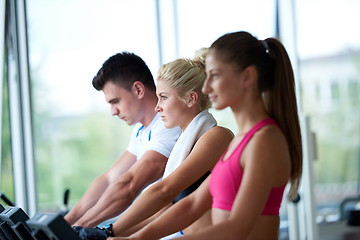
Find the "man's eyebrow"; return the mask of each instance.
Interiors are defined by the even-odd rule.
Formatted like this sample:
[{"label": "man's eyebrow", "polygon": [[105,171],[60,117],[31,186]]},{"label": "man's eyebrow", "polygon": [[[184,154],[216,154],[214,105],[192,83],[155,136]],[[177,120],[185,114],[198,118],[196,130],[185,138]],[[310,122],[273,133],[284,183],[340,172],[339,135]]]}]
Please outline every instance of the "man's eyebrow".
[{"label": "man's eyebrow", "polygon": [[112,102],[118,101],[118,98],[113,98],[111,99],[110,99],[106,102],[110,103],[114,103]]}]

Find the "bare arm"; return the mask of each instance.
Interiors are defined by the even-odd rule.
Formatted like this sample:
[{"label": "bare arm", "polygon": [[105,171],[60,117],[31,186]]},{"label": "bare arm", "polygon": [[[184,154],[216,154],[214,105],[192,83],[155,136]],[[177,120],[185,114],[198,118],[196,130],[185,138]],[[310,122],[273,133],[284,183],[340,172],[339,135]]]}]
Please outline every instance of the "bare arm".
[{"label": "bare arm", "polygon": [[93,227],[107,219],[117,216],[130,206],[141,190],[161,177],[164,171],[167,160],[167,158],[159,153],[151,150],[146,152],[130,169],[130,170],[119,177],[112,183],[108,187],[94,206],[85,213],[74,225],[86,227]]},{"label": "bare arm", "polygon": [[138,231],[144,227],[158,217],[173,205],[172,203],[164,207],[156,213],[150,217],[138,224],[132,227],[121,233],[122,236],[128,236]]},{"label": "bare arm", "polygon": [[88,210],[94,206],[111,182],[112,182],[119,176],[123,174],[129,170],[132,165],[136,162],[136,157],[132,154],[126,151],[124,152],[112,166],[111,168],[101,175],[95,179],[86,192],[80,200],[71,210],[65,217],[65,219],[71,226],[84,215]]},{"label": "bare arm", "polygon": [[170,203],[179,193],[194,183],[207,172],[211,170],[227,147],[233,137],[232,133],[227,129],[220,127],[214,127],[203,135],[197,142],[189,155],[183,163],[172,173],[166,178],[155,184],[140,196],[137,200],[121,217],[113,226],[114,235],[123,235],[125,230],[130,228],[148,218]]},{"label": "bare arm", "polygon": [[211,208],[212,201],[211,196],[209,192],[209,181],[210,177],[208,177],[200,186],[198,189],[187,197],[183,199],[170,208],[164,213],[159,217],[142,229],[136,233],[131,236],[131,238],[138,239],[157,239],[164,236],[174,233],[185,228],[195,221]]}]

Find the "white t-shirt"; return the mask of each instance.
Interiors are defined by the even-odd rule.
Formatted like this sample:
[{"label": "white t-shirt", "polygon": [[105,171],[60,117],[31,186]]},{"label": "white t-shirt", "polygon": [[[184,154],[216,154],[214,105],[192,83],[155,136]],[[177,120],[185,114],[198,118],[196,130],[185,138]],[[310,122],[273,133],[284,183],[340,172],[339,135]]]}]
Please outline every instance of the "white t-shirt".
[{"label": "white t-shirt", "polygon": [[181,133],[180,127],[170,128],[165,128],[159,114],[157,114],[149,125],[150,126],[145,127],[140,123],[138,123],[134,126],[127,149],[130,153],[134,154],[137,158],[138,161],[144,153],[149,150],[155,151],[169,158],[169,156],[178,138]]}]

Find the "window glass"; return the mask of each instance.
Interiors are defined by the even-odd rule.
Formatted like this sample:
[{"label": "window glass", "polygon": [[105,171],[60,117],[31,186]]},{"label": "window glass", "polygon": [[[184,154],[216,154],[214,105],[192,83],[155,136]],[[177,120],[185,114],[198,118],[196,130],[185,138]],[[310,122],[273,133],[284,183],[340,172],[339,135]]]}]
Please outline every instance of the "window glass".
[{"label": "window glass", "polygon": [[359,63],[360,55],[360,32],[355,30],[355,23],[359,21],[358,11],[360,7],[360,2],[351,0],[332,1],[320,0],[306,0],[297,2],[298,28],[298,51],[300,58],[301,95],[303,112],[311,118],[311,127],[316,136],[316,158],[313,165],[315,174],[315,196],[318,222],[327,222],[338,219],[340,203],[345,199],[359,195],[358,189],[359,185],[360,139],[360,110],[359,99],[360,67]]},{"label": "window glass", "polygon": [[[0,182],[0,188],[1,194],[5,194],[5,195],[11,202],[15,202],[14,191],[14,183],[12,165],[11,142],[10,121],[9,100],[6,62],[4,66],[0,66],[4,69],[3,76],[3,82],[0,82],[4,86],[0,87],[3,92],[0,95],[2,97],[1,101],[2,107],[0,107],[2,111],[1,118],[2,116],[1,123],[2,123],[1,128],[1,142],[0,177],[1,177]],[[7,203],[1,202],[4,207]]]},{"label": "window glass", "polygon": [[261,39],[274,36],[275,30],[275,10],[274,1],[258,0],[254,1],[236,0],[225,0],[220,2],[213,0],[198,0],[196,1],[188,0],[177,1],[178,10],[179,48],[180,55],[193,56],[194,50],[203,47],[209,47],[212,42],[225,33],[236,31],[248,31],[257,37]]},{"label": "window glass", "polygon": [[[225,0],[220,2],[217,0],[182,0],[177,2],[178,10],[178,21],[179,55],[182,56],[192,57],[197,49],[205,47],[210,47],[211,43],[224,34],[236,31],[248,31],[261,40],[275,35],[275,6],[274,1],[260,0],[253,1],[239,0]],[[229,108],[221,111],[212,111],[220,124],[229,128],[235,133],[237,132],[237,127]]]},{"label": "window glass", "polygon": [[31,77],[35,154],[38,200],[39,211],[60,210],[63,206],[63,194],[66,189],[70,189],[70,205],[75,204],[96,176],[108,169],[117,158],[126,148],[131,128],[117,118],[111,117],[110,108],[106,102],[102,93],[95,90],[90,82],[106,59],[117,52],[127,51],[136,53],[146,61],[150,69],[155,73],[159,65],[155,23],[155,10],[153,1],[141,0],[122,1],[114,0],[97,1],[93,0],[27,0],[29,51]]}]

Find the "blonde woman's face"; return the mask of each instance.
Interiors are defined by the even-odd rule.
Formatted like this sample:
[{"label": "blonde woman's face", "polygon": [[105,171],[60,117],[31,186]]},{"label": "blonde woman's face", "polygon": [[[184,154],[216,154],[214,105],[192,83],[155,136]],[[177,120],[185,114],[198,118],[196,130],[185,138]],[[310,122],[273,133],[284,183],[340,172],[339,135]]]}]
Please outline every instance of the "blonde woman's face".
[{"label": "blonde woman's face", "polygon": [[210,52],[206,58],[206,70],[207,76],[204,84],[202,89],[203,93],[208,94],[209,98],[212,103],[213,108],[220,110],[230,106],[230,107],[237,104],[241,101],[241,95],[242,89],[239,78],[242,75],[236,69],[235,65],[222,62],[214,53]]},{"label": "blonde woman's face", "polygon": [[156,92],[158,98],[158,102],[154,110],[159,113],[163,122],[166,128],[171,128],[179,126],[181,127],[187,124],[189,120],[187,116],[188,108],[184,100],[180,98],[178,94],[175,89],[171,88],[169,84],[165,81],[160,79],[157,83]]}]

